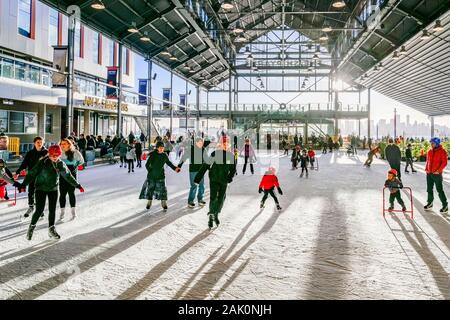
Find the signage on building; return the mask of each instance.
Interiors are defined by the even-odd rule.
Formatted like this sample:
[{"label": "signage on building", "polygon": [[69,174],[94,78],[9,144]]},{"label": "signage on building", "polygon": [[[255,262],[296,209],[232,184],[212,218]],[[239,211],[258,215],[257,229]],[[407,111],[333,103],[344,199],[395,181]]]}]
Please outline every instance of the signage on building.
[{"label": "signage on building", "polygon": [[[111,67],[107,67],[107,84],[113,86],[117,86],[117,79],[118,67],[116,66],[109,66]],[[106,98],[117,98],[117,88],[115,88],[107,86],[106,89]]]},{"label": "signage on building", "polygon": [[166,100],[164,101],[163,102],[163,110],[168,110],[170,105],[168,102],[165,102],[170,100],[171,90],[170,88],[164,88],[163,91],[163,100]]},{"label": "signage on building", "polygon": [[[110,101],[102,98],[92,97],[86,96],[84,100],[83,101],[82,106],[86,107],[90,107],[98,109],[108,110],[115,111],[117,110],[117,102],[113,101]],[[128,104],[125,103],[121,103],[121,111],[128,112]]]},{"label": "signage on building", "polygon": [[[180,105],[182,106],[186,106],[186,95],[184,94],[180,94]],[[185,109],[187,108],[183,107],[178,108],[181,110],[179,111],[185,111]]]},{"label": "signage on building", "polygon": [[139,93],[139,105],[146,105],[147,103],[147,83],[148,83],[147,79],[139,79],[138,91]]}]

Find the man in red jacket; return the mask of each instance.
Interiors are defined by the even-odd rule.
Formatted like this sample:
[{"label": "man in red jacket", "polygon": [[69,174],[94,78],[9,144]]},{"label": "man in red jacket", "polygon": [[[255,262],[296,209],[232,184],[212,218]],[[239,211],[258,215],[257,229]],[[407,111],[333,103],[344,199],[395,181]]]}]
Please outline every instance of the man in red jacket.
[{"label": "man in red jacket", "polygon": [[277,189],[279,194],[281,195],[283,194],[279,184],[277,176],[275,174],[275,168],[271,167],[270,167],[266,173],[264,175],[260,183],[259,188],[259,193],[265,192],[261,202],[260,207],[260,208],[264,208],[264,204],[269,194],[271,195],[275,202],[277,209],[280,210],[282,209],[274,192],[275,186]]},{"label": "man in red jacket", "polygon": [[433,206],[433,201],[434,199],[433,188],[435,184],[440,199],[442,203],[443,207],[440,211],[440,213],[448,213],[448,204],[446,196],[443,189],[443,172],[447,164],[448,155],[440,143],[440,138],[435,137],[430,140],[432,147],[432,149],[428,151],[427,158],[426,166],[425,170],[427,175],[427,191],[428,195],[427,204],[424,208],[426,210],[430,210]]}]

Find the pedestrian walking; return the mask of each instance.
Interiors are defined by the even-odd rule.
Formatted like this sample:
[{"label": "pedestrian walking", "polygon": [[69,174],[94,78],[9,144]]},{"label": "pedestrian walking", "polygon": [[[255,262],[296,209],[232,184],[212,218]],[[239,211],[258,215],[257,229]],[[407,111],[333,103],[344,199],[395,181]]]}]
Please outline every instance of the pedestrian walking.
[{"label": "pedestrian walking", "polygon": [[129,144],[127,148],[126,159],[128,166],[128,173],[133,172],[134,172],[134,163],[136,160],[136,152],[135,148],[133,144]]},{"label": "pedestrian walking", "polygon": [[395,144],[394,145],[394,141],[391,137],[389,140],[389,144],[385,149],[385,156],[391,168],[396,170],[398,174],[397,176],[401,181],[401,152],[399,147]]},{"label": "pedestrian walking", "polygon": [[433,189],[435,184],[435,186],[442,204],[442,208],[440,209],[440,213],[448,214],[448,203],[447,198],[443,189],[443,172],[447,165],[448,161],[448,154],[442,146],[439,137],[435,137],[430,140],[432,148],[428,151],[427,156],[426,167],[425,167],[427,186],[427,203],[424,207],[425,210],[431,210],[433,206],[434,194]]},{"label": "pedestrian walking", "polygon": [[410,166],[413,173],[418,172],[414,169],[413,164],[412,148],[411,144],[408,144],[406,149],[405,152],[405,157],[406,161],[405,172],[408,173],[409,173],[408,168],[408,166]]},{"label": "pedestrian walking", "polygon": [[245,174],[248,162],[249,164],[251,173],[254,174],[254,167],[253,165],[256,161],[256,155],[254,150],[252,146],[251,147],[250,139],[246,138],[245,140],[245,144],[244,145],[240,151],[240,155],[244,157],[244,164],[242,174],[245,175]]}]

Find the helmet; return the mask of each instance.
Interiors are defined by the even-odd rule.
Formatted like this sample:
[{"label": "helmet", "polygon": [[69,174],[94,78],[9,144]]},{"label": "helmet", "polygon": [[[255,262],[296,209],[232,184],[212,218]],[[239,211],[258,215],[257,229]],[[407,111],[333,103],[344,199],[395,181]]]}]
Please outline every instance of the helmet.
[{"label": "helmet", "polygon": [[394,174],[392,175],[397,176],[398,173],[396,169],[390,169],[388,172],[388,174]]},{"label": "helmet", "polygon": [[49,156],[59,156],[57,157],[61,156],[62,152],[61,147],[58,145],[53,145],[49,147],[48,152]]},{"label": "helmet", "polygon": [[441,141],[440,138],[436,137],[433,137],[430,141],[430,142],[435,143],[436,147],[440,145]]}]

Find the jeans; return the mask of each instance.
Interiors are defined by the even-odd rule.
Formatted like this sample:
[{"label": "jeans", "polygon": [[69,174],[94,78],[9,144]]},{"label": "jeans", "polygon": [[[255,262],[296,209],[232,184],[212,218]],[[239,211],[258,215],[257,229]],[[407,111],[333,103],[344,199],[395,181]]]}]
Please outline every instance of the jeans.
[{"label": "jeans", "polygon": [[[188,203],[193,203],[194,201],[197,190],[197,186],[194,182],[195,177],[197,174],[197,172],[189,172],[190,180],[190,190],[188,198]],[[203,177],[198,186],[198,190],[197,197],[198,201],[204,200],[203,199],[204,192],[205,190],[204,183],[204,179]]]},{"label": "jeans", "polygon": [[443,178],[442,174],[427,174],[427,191],[428,195],[427,202],[429,204],[433,202],[434,199],[433,188],[435,184],[438,194],[444,208],[448,204],[446,196],[443,190]]},{"label": "jeans", "polygon": [[74,187],[68,183],[65,179],[60,179],[59,183],[59,189],[60,193],[59,198],[60,208],[65,208],[66,206],[66,198],[67,194],[69,197],[69,201],[71,209],[72,208],[76,207],[75,187]]}]

